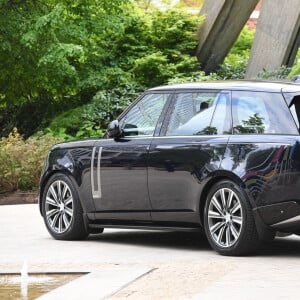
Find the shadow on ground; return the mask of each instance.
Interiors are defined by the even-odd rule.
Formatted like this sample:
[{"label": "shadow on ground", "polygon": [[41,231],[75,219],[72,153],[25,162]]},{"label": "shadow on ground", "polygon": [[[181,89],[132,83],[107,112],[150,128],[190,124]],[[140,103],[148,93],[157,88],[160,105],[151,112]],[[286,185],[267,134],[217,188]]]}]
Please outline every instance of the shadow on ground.
[{"label": "shadow on ground", "polygon": [[258,251],[258,255],[265,256],[281,256],[288,257],[286,256],[296,257],[300,257],[300,237],[294,236],[289,236],[291,237],[280,238],[276,238],[274,241],[263,244],[259,252]]},{"label": "shadow on ground", "polygon": [[153,247],[174,248],[178,249],[193,250],[206,250],[211,249],[206,238],[201,232],[190,232],[156,231],[120,231],[112,232],[100,234],[94,235],[90,235],[88,239],[90,241],[119,244],[138,245]]},{"label": "shadow on ground", "polygon": [[[124,244],[136,246],[137,245],[150,247],[171,248],[189,250],[210,250],[211,248],[204,234],[199,232],[181,232],[159,231],[124,231],[120,230],[120,231],[106,233],[94,235],[89,235],[88,241],[92,241],[102,243]],[[274,241],[262,244],[260,248],[254,256],[287,256],[300,257],[300,237],[292,236],[293,237],[277,238]]]}]

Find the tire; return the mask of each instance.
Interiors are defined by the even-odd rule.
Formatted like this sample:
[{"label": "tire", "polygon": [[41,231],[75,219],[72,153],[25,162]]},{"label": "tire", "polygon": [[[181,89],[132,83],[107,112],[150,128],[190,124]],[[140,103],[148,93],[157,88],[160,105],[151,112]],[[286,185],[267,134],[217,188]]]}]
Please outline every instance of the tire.
[{"label": "tire", "polygon": [[204,226],[206,235],[211,247],[221,255],[236,256],[249,254],[256,251],[260,243],[251,207],[244,191],[236,184],[230,181],[221,181],[214,185],[209,192],[205,205],[204,214]]},{"label": "tire", "polygon": [[42,199],[42,212],[46,228],[53,237],[58,240],[77,240],[86,238],[88,234],[85,228],[83,217],[83,210],[79,198],[76,186],[69,177],[58,172],[51,177],[45,186]]}]

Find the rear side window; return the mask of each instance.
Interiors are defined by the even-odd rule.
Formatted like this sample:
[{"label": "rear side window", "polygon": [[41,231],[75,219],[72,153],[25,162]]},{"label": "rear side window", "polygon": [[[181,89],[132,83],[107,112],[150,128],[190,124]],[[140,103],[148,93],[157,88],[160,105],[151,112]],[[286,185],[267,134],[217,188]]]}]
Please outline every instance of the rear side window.
[{"label": "rear side window", "polygon": [[299,134],[289,110],[283,97],[280,93],[253,92],[247,91],[233,91],[232,94],[233,130],[235,134]]},{"label": "rear side window", "polygon": [[182,136],[205,135],[225,134],[227,129],[226,115],[228,115],[229,109],[229,95],[216,92],[198,93],[186,92],[188,93],[181,93],[177,94],[168,125],[166,133],[167,136]]}]

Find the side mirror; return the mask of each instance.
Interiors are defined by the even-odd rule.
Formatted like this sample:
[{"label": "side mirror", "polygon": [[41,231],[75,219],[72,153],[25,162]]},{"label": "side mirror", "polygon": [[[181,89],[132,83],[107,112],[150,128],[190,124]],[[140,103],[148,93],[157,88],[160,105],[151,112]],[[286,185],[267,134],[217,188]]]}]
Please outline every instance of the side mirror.
[{"label": "side mirror", "polygon": [[120,129],[118,120],[113,120],[109,125],[107,131],[107,133],[109,138],[117,138],[121,136],[121,129]]}]

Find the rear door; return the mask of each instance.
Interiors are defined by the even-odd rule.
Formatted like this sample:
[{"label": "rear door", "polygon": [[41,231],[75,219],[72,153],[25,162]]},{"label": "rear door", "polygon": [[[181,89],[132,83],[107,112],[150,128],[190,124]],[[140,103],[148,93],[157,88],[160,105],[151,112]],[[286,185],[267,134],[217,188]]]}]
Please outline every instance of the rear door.
[{"label": "rear door", "polygon": [[230,114],[230,93],[217,91],[201,91],[179,91],[175,94],[159,136],[153,138],[150,149],[149,156],[148,185],[152,209],[152,220],[156,222],[180,222],[199,223],[198,207],[200,198],[201,184],[205,178],[218,169],[223,156],[231,129]]},{"label": "rear door", "polygon": [[[230,138],[227,150],[227,160],[223,167],[240,177],[244,183],[249,195],[252,206],[267,206],[276,203],[300,199],[299,174],[300,163],[299,156],[299,145],[300,143],[299,134],[291,113],[292,112],[297,122],[297,110],[300,111],[298,106],[290,102],[290,111],[281,93],[246,91],[232,91],[233,134]],[[282,214],[279,209],[278,216]]]}]

